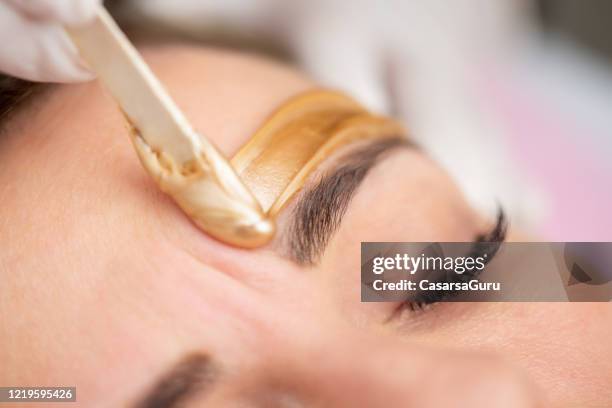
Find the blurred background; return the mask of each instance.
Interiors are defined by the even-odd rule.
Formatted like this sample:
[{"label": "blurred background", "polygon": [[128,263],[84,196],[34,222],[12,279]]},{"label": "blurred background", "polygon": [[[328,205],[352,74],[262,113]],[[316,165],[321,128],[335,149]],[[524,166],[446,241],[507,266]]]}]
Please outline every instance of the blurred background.
[{"label": "blurred background", "polygon": [[135,27],[148,38],[168,34],[209,44],[262,53],[301,67],[322,84],[349,92],[375,110],[398,116],[406,125],[411,135],[454,176],[474,206],[490,214],[501,204],[510,216],[511,223],[543,240],[574,241],[612,240],[612,15],[611,0],[388,0],[384,1],[364,0],[120,0],[107,3],[125,28]]}]

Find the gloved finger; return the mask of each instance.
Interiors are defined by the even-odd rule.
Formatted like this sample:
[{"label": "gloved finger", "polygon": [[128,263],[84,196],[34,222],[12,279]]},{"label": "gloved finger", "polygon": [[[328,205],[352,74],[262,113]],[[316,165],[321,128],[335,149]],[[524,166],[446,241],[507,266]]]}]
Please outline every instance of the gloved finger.
[{"label": "gloved finger", "polygon": [[102,0],[4,0],[10,3],[17,9],[33,20],[54,21],[62,24],[75,25],[83,24],[94,17],[97,8],[100,4]]},{"label": "gloved finger", "polygon": [[302,66],[322,84],[345,91],[374,111],[382,113],[389,113],[390,103],[384,78],[383,63],[379,50],[373,41],[374,37],[365,32],[353,31],[353,26],[340,25],[336,21],[314,18],[305,25],[291,33],[290,44]]},{"label": "gloved finger", "polygon": [[0,2],[0,37],[12,39],[4,42],[0,50],[0,70],[14,76],[34,81],[57,82],[70,82],[85,81],[93,78],[93,74],[83,65],[76,49],[62,28],[56,24],[31,20],[19,13],[11,6]]},{"label": "gloved finger", "polygon": [[390,82],[394,94],[393,100],[397,115],[409,126],[412,138],[433,158],[451,174],[471,205],[482,214],[494,217],[500,204],[508,217],[517,223],[529,221],[530,214],[539,214],[538,194],[533,189],[528,180],[521,178],[519,170],[507,147],[505,130],[492,116],[483,111],[486,101],[479,99],[478,90],[484,88],[484,84],[449,73],[449,67],[454,62],[429,54],[425,55],[414,51],[409,55],[409,46],[399,47],[392,64]]}]

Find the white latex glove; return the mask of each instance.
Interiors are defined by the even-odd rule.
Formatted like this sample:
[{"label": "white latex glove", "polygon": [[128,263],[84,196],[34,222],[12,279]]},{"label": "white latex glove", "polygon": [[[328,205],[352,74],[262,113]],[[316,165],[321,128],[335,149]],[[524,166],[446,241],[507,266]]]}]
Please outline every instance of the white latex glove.
[{"label": "white latex glove", "polygon": [[132,0],[137,11],[181,29],[188,27],[199,30],[220,25],[253,36],[261,36],[284,43],[307,71],[323,84],[346,91],[376,111],[393,114],[403,119],[412,136],[451,173],[475,207],[492,214],[500,202],[514,221],[527,221],[536,214],[537,203],[524,198],[533,196],[517,166],[512,163],[505,144],[508,135],[483,96],[484,77],[492,70],[504,69],[513,59],[513,53],[523,45],[524,33],[529,33],[528,0],[290,0]]},{"label": "white latex glove", "polygon": [[76,49],[62,28],[62,25],[77,25],[85,23],[93,17],[100,0],[0,0],[0,37],[3,41],[0,45],[0,71],[17,77],[34,81],[57,82],[74,82],[92,79],[93,75],[83,64]]},{"label": "white latex glove", "polygon": [[458,183],[473,206],[492,216],[500,203],[515,224],[529,227],[540,211],[533,189],[509,154],[507,147],[508,134],[494,111],[490,109],[484,92],[486,75],[507,71],[524,45],[529,28],[528,1],[506,0],[389,0],[382,2],[367,0],[310,0],[302,5],[293,22],[286,27],[290,44],[304,67],[320,81],[352,93],[372,109],[393,114],[403,119],[412,137],[432,156],[443,165]]}]

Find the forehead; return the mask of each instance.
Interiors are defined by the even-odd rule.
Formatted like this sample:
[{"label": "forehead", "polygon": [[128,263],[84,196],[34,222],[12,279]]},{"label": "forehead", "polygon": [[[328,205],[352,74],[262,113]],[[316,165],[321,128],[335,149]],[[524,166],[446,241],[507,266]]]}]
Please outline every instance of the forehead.
[{"label": "forehead", "polygon": [[[11,340],[0,353],[13,378],[2,377],[3,382],[26,383],[34,378],[44,383],[78,383],[85,392],[101,387],[87,370],[125,372],[123,384],[151,381],[150,373],[129,371],[125,361],[138,361],[154,371],[163,368],[195,340],[188,328],[202,328],[199,322],[219,319],[228,291],[207,291],[228,281],[196,259],[211,259],[214,251],[217,265],[241,262],[245,258],[203,236],[166,197],[161,194],[141,168],[130,142],[124,120],[111,98],[95,83],[54,86],[15,115],[0,138],[0,161],[4,167],[0,175],[0,221],[0,236],[12,238],[2,242],[0,273],[13,272],[3,290],[20,295],[1,305],[5,326]],[[146,47],[142,53],[197,130],[212,140],[228,157],[235,152],[278,104],[312,85],[289,68],[252,57],[219,51],[180,46]],[[25,371],[5,353],[20,356],[26,347],[35,363]],[[237,288],[234,304],[242,312],[250,296]],[[270,264],[269,259],[251,256],[249,262]],[[147,348],[142,345],[143,332],[150,336]],[[169,340],[168,325],[175,328]],[[80,369],[69,366],[79,360]]]},{"label": "forehead", "polygon": [[[185,236],[193,237],[194,251],[199,253],[210,244],[153,184],[141,167],[131,145],[125,120],[114,102],[98,83],[54,86],[14,116],[0,139],[0,160],[4,166],[0,181],[10,200],[5,202],[4,215],[12,220],[13,229],[20,230],[20,221],[37,224],[39,237],[54,240],[57,225],[74,225],[75,230],[86,224],[100,228],[97,235],[103,235],[111,225],[108,221],[108,214],[116,213],[118,217],[126,216],[138,227],[163,226],[174,239],[186,242]],[[241,147],[275,107],[290,97],[311,87],[311,83],[287,67],[248,55],[181,45],[165,45],[141,48],[145,58],[196,129],[215,143],[229,157]],[[154,211],[158,218],[142,217],[148,211]],[[25,215],[22,220],[15,218],[16,210]],[[101,213],[101,205],[106,205],[104,217]]]},{"label": "forehead", "polygon": [[[54,205],[70,197],[76,206],[88,197],[105,197],[110,201],[115,191],[123,189],[129,197],[146,192],[148,202],[163,203],[167,202],[146,178],[130,142],[125,121],[116,104],[96,81],[84,84],[52,86],[19,111],[7,125],[0,141],[0,158],[6,166],[5,186],[13,186],[21,192],[12,197],[16,205],[24,210],[31,209],[37,216],[44,217],[41,211],[35,211],[29,191],[45,191],[46,210],[53,210]],[[293,70],[277,63],[257,57],[226,51],[205,49],[192,46],[166,44],[159,46],[148,46],[141,49],[143,55],[197,131],[216,144],[223,153],[230,157],[245,143],[275,107],[290,97],[311,87],[311,83]],[[77,198],[72,195],[77,184],[82,190]],[[44,187],[54,185],[52,190],[46,191]],[[23,171],[26,162],[30,172]],[[136,182],[140,185],[138,189],[133,188]],[[61,212],[62,206],[54,209]]]}]

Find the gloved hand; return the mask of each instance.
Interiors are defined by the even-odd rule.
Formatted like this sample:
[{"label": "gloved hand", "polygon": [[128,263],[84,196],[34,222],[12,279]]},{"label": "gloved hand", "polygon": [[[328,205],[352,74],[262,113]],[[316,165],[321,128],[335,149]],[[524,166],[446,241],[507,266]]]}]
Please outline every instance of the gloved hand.
[{"label": "gloved hand", "polygon": [[74,82],[92,79],[93,75],[83,64],[76,49],[64,31],[62,25],[78,25],[86,22],[93,17],[100,0],[0,0],[0,37],[3,41],[0,45],[0,71],[17,77],[34,81],[57,82]]},{"label": "gloved hand", "polygon": [[487,86],[485,80],[489,74],[507,71],[509,55],[521,44],[523,33],[529,32],[527,13],[529,0],[500,1],[480,0],[389,0],[382,2],[366,0],[131,0],[138,12],[180,29],[225,26],[247,34],[279,41],[292,52],[298,63],[322,84],[346,91],[375,111],[392,114],[404,120],[413,138],[427,151],[451,172],[475,207],[494,216],[499,202],[513,220],[528,224],[537,204],[524,198],[534,195],[526,186],[525,178],[520,177],[507,152],[503,123],[496,122],[495,112],[490,112],[490,102],[482,92]]}]

